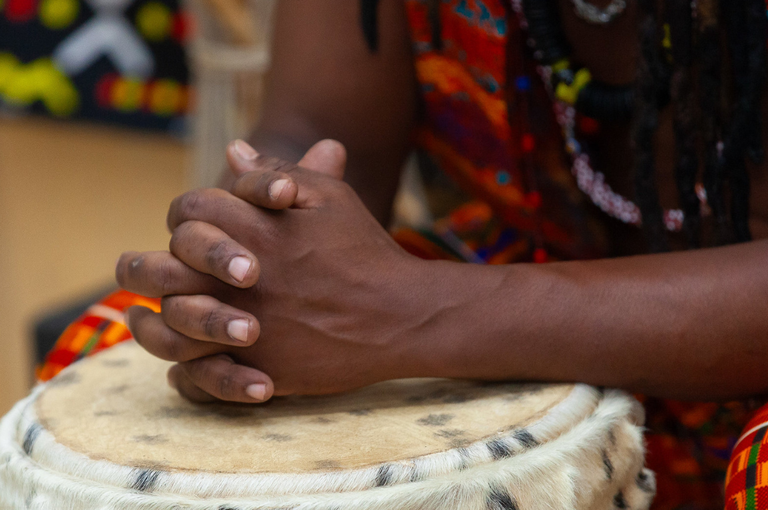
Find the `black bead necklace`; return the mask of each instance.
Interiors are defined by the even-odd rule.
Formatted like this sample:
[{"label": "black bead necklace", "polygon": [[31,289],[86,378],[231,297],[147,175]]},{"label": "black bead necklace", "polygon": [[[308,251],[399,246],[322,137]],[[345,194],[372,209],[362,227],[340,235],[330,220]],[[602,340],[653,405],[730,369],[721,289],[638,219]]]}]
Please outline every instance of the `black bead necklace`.
[{"label": "black bead necklace", "polygon": [[550,83],[555,97],[575,107],[579,113],[597,120],[628,120],[633,113],[635,92],[633,85],[618,86],[610,85],[593,80],[588,69],[582,68],[574,70],[570,58],[570,48],[561,27],[557,2],[553,0],[526,0],[522,5],[529,33],[535,44],[537,57],[543,65],[551,68]]}]

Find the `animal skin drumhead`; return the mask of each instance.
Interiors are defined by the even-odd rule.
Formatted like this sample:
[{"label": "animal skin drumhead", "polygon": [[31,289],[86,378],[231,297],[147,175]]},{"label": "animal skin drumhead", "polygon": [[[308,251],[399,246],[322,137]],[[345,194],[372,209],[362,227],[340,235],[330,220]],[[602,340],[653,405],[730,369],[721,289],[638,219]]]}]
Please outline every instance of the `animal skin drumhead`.
[{"label": "animal skin drumhead", "polygon": [[619,392],[602,392],[584,385],[489,383],[432,379],[389,381],[343,395],[277,398],[263,405],[216,404],[202,405],[187,402],[166,384],[168,363],[152,357],[133,343],[126,343],[71,366],[14,408],[0,423],[0,490],[0,503],[24,501],[24,509],[64,500],[71,510],[168,508],[168,504],[190,509],[253,508],[486,508],[492,498],[515,503],[512,508],[599,508],[618,497],[638,503],[634,508],[645,508],[653,493],[653,476],[643,469],[642,412],[635,400]]}]

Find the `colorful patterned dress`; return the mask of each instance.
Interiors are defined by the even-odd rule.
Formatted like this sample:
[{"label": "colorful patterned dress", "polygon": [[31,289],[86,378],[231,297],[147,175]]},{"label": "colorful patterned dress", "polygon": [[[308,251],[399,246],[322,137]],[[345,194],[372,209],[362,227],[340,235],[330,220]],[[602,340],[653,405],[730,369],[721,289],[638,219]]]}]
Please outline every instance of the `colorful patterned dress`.
[{"label": "colorful patterned dress", "polygon": [[[435,225],[427,231],[400,229],[392,233],[405,249],[424,258],[462,260],[477,263],[501,264],[519,262],[596,258],[605,255],[605,238],[570,173],[562,139],[547,96],[525,44],[526,36],[515,20],[507,0],[443,0],[439,2],[439,35],[436,39],[428,0],[406,0],[415,56],[415,66],[421,89],[424,116],[414,136],[426,169],[437,168],[427,180],[439,197]],[[722,405],[644,399],[647,412],[648,465],[657,473],[658,494],[653,507],[658,510],[684,509],[697,510],[723,508],[723,486],[730,453],[755,406],[745,401]],[[38,374],[45,381],[71,362],[131,337],[122,322],[122,311],[135,303],[159,310],[159,302],[120,291],[94,306],[64,333]],[[761,469],[768,456],[760,447],[766,439],[764,428],[753,431],[739,443],[728,477],[729,491],[728,510],[768,509],[768,494],[762,495],[762,506],[756,504],[756,493],[768,483],[768,469]],[[591,128],[590,119],[578,119],[585,133]],[[768,411],[762,411],[762,422],[768,421]]]}]

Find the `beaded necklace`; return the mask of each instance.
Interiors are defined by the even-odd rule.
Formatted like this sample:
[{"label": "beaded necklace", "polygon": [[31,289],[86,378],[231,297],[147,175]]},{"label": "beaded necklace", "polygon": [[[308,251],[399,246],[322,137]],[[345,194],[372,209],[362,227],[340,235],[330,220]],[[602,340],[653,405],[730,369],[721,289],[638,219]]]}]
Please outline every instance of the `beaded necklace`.
[{"label": "beaded necklace", "polygon": [[[603,120],[629,119],[634,107],[634,86],[615,87],[594,81],[586,68],[572,71],[567,43],[562,32],[553,27],[559,27],[559,16],[556,3],[546,0],[511,0],[513,10],[520,20],[521,26],[531,37],[527,43],[535,50],[535,56],[539,62],[538,71],[552,100],[556,118],[564,136],[566,152],[572,157],[572,173],[576,179],[578,187],[605,213],[625,223],[640,226],[642,221],[639,207],[632,201],[615,192],[605,180],[604,174],[593,169],[589,157],[576,137],[577,111],[593,122],[589,123],[594,130],[594,119]],[[680,209],[664,210],[664,224],[669,231],[677,232],[682,229],[684,214]],[[710,211],[706,204],[706,192],[701,184],[696,184],[696,193],[702,205],[702,216],[708,215]],[[664,42],[664,47],[668,52],[671,46],[667,35]]]},{"label": "beaded necklace", "polygon": [[605,9],[600,9],[589,3],[585,0],[572,0],[575,8],[575,13],[582,19],[593,24],[603,25],[611,23],[617,17],[626,9],[626,0],[613,0]]}]

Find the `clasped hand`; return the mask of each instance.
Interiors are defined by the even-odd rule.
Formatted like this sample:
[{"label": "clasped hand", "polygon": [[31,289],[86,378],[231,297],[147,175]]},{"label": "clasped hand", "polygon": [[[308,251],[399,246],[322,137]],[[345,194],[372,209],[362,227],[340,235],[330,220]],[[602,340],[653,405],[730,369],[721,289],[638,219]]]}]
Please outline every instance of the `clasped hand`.
[{"label": "clasped hand", "polygon": [[123,253],[115,273],[121,288],[146,296],[163,298],[159,315],[144,307],[131,307],[126,314],[126,322],[137,342],[155,356],[177,363],[168,372],[169,381],[183,396],[196,401],[223,400],[241,402],[261,402],[274,395],[327,393],[348,390],[386,379],[410,376],[419,371],[411,362],[412,335],[428,320],[415,291],[423,263],[402,250],[370,214],[351,188],[342,181],[346,152],[338,142],[324,141],[314,146],[296,166],[260,155],[241,140],[227,147],[229,165],[239,176],[229,192],[217,188],[190,191],[172,201],[167,220],[172,236],[168,252]]}]

